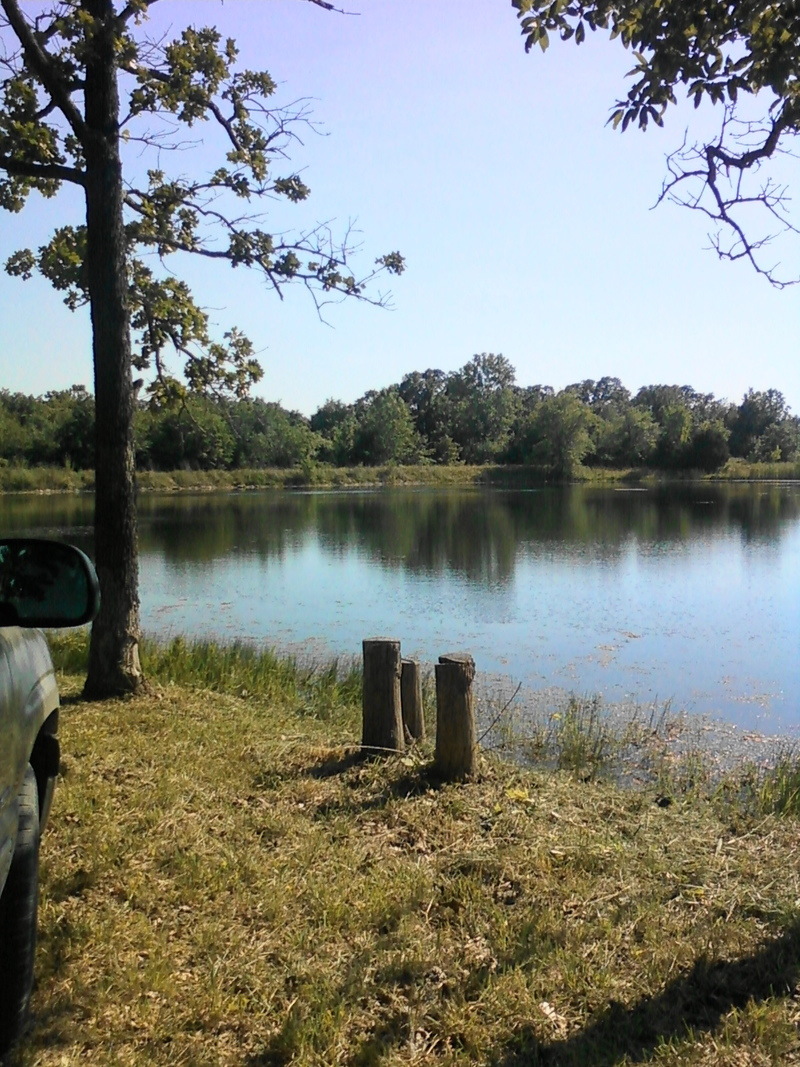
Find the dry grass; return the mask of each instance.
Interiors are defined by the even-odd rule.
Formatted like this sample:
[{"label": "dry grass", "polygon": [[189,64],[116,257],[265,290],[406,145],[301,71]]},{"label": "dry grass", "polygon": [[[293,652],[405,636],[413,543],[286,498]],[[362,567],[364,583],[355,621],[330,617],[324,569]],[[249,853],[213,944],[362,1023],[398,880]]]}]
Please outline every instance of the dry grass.
[{"label": "dry grass", "polygon": [[[725,1065],[799,1063],[800,855],[796,822],[776,816],[754,818],[699,798],[628,792],[604,782],[580,783],[568,772],[536,773],[486,759],[479,782],[443,787],[430,777],[427,750],[381,762],[357,759],[358,707],[351,701],[334,702],[326,714],[294,683],[261,698],[163,683],[159,697],[89,705],[69,698],[62,715],[64,773],[43,847],[43,903],[32,1030],[15,1066],[97,1064],[397,1067],[402,1064],[581,1065],[600,1067],[635,1063]],[[66,692],[78,692],[78,677],[65,679]]]}]

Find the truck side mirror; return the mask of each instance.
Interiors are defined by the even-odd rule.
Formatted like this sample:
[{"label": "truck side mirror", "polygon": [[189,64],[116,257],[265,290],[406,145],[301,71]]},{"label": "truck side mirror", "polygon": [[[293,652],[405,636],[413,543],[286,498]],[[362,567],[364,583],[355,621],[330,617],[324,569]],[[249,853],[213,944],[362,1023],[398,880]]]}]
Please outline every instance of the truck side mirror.
[{"label": "truck side mirror", "polygon": [[92,621],[96,616],[100,602],[98,581],[93,565],[85,554],[73,546],[50,540],[13,538],[0,541],[0,626],[40,627],[47,628],[77,626]]}]

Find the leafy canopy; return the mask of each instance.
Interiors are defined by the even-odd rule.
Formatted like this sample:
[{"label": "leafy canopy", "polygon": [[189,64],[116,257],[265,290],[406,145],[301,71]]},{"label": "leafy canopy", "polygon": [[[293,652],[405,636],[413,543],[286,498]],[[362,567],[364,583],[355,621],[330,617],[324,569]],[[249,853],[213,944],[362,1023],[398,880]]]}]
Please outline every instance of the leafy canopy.
[{"label": "leafy canopy", "polygon": [[[286,107],[273,102],[277,86],[268,72],[239,69],[237,45],[213,27],[187,28],[171,41],[147,36],[147,13],[157,0],[131,0],[111,7],[114,14],[125,190],[128,298],[134,345],[133,365],[140,371],[152,370],[151,397],[158,402],[183,397],[187,389],[241,398],[262,373],[250,341],[234,326],[219,340],[212,339],[209,320],[172,263],[174,257],[194,256],[258,270],[279,297],[287,284],[298,283],[310,290],[318,310],[331,299],[352,297],[383,305],[386,294],[371,295],[368,285],[379,272],[401,273],[405,263],[397,251],[380,257],[365,277],[357,277],[348,264],[354,250],[349,235],[339,242],[325,225],[290,234],[271,232],[256,208],[259,203],[280,201],[296,204],[308,198],[310,189],[288,163],[289,148],[312,123],[304,101]],[[51,5],[0,0],[0,208],[19,213],[34,190],[49,199],[65,184],[86,185],[86,156],[92,134],[83,117],[84,66],[99,24],[86,1],[67,0]],[[6,263],[8,273],[26,279],[36,270],[48,279],[72,310],[88,303],[85,224],[60,226],[45,246],[17,251]],[[200,141],[219,145],[219,166],[201,177],[193,173],[191,150]],[[165,358],[172,351],[183,356],[186,385],[170,374]],[[150,155],[159,165],[141,173],[140,157]],[[168,173],[167,162],[180,161],[180,173]]]},{"label": "leafy canopy", "polygon": [[[667,176],[661,196],[705,213],[713,225],[712,244],[723,259],[746,259],[778,288],[798,281],[764,258],[763,248],[779,233],[798,232],[785,187],[762,170],[766,162],[787,151],[800,130],[800,4],[759,0],[513,0],[527,51],[537,45],[545,51],[553,37],[583,43],[588,31],[603,30],[630,50],[634,58],[629,91],[613,105],[609,123],[624,130],[633,123],[644,131],[652,121],[661,127],[666,112],[682,95],[699,107],[705,100],[722,109],[717,136],[703,143],[685,144],[669,158]],[[753,219],[758,211],[765,218],[766,232],[752,233]]]}]

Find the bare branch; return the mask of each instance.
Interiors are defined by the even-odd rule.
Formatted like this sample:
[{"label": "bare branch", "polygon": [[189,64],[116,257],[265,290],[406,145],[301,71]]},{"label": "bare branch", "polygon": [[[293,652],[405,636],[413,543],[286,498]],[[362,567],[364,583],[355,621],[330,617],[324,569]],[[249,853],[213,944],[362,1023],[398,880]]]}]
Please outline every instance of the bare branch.
[{"label": "bare branch", "polygon": [[[774,286],[780,289],[800,282],[800,277],[784,277],[778,273],[779,263],[766,265],[758,253],[783,233],[800,233],[789,212],[789,198],[785,188],[768,179],[752,192],[746,188],[745,179],[748,174],[755,174],[762,163],[780,151],[780,137],[795,128],[786,109],[766,125],[738,120],[732,105],[725,108],[719,138],[713,143],[688,146],[685,136],[680,148],[667,157],[668,174],[656,203],[668,200],[706,215],[717,227],[709,236],[710,244],[720,258],[732,261],[745,259]],[[750,236],[739,216],[741,209],[759,209],[778,226],[775,230],[757,238]],[[729,234],[729,241],[722,239],[725,231]]]},{"label": "bare branch", "polygon": [[[367,276],[357,279],[348,273],[348,258],[358,249],[352,240],[353,228],[349,225],[342,241],[334,241],[329,223],[321,223],[286,240],[282,234],[266,234],[257,229],[257,223],[263,220],[257,215],[232,218],[210,206],[220,191],[217,186],[199,183],[180,190],[179,203],[207,221],[210,227],[227,234],[228,246],[214,246],[212,230],[187,241],[174,231],[156,232],[136,237],[139,244],[151,247],[161,260],[173,253],[180,252],[208,259],[253,267],[260,270],[278,296],[283,299],[283,286],[294,281],[300,282],[310,292],[319,317],[323,307],[349,297],[380,307],[390,307],[388,294],[369,295],[365,288],[387,268],[381,259]],[[124,200],[130,209],[148,221],[153,219],[152,207],[157,201],[150,193],[130,188]],[[285,257],[301,257],[305,260],[305,266],[297,260],[289,267],[281,265]],[[320,300],[320,291],[326,296]]]},{"label": "bare branch", "polygon": [[[739,155],[733,154],[723,148],[721,141],[716,145],[707,146],[707,151],[711,152],[717,161],[727,167],[739,169],[741,171],[751,168],[763,160],[770,157],[775,153],[781,136],[789,126],[788,113],[785,108],[779,117],[771,123],[768,135],[762,144],[754,149],[744,152]],[[723,121],[723,136],[726,126],[735,120],[731,110]],[[750,124],[745,124],[748,132],[751,128]]]}]

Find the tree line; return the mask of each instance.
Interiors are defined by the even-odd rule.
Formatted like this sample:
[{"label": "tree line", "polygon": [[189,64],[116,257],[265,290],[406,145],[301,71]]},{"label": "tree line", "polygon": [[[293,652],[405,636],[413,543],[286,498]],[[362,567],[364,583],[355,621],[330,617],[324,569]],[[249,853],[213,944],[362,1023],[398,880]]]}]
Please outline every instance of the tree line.
[{"label": "tree line", "polygon": [[[165,470],[309,467],[319,463],[341,466],[400,464],[533,464],[560,478],[570,477],[581,465],[612,468],[643,467],[714,472],[733,456],[752,461],[791,461],[800,457],[800,423],[778,390],[748,391],[738,405],[683,385],[647,385],[632,394],[615,376],[576,382],[559,391],[545,385],[518,386],[514,366],[504,356],[482,352],[453,373],[434,369],[406,373],[398,383],[366,393],[352,404],[330,398],[309,417],[262,399],[236,399],[191,395],[172,405],[138,404],[134,415],[136,463],[139,469]],[[94,466],[94,398],[82,385],[36,397],[0,390],[0,464],[61,465],[86,470]]]}]

